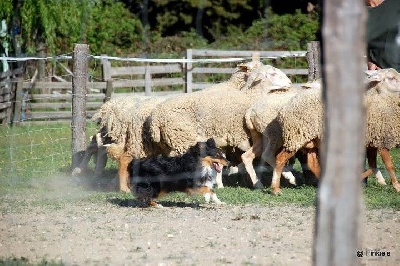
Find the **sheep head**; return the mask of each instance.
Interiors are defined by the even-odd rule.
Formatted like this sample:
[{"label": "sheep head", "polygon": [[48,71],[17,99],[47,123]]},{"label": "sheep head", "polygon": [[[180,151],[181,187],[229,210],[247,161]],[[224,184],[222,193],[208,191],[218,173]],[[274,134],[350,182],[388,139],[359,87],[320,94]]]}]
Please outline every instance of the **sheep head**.
[{"label": "sheep head", "polygon": [[250,87],[255,88],[260,88],[269,90],[273,89],[289,87],[293,84],[291,81],[283,71],[270,65],[263,65],[252,72],[247,81],[247,83],[243,86],[241,90],[246,90],[250,88]]},{"label": "sheep head", "polygon": [[230,81],[231,81],[236,84],[238,89],[242,87],[246,82],[250,74],[251,73],[256,69],[264,65],[259,61],[249,61],[251,62],[242,63],[238,64],[235,70],[230,79]]},{"label": "sheep head", "polygon": [[366,74],[367,90],[374,90],[378,93],[396,92],[400,92],[400,74],[395,69],[391,68],[386,69],[372,70],[365,71]]}]

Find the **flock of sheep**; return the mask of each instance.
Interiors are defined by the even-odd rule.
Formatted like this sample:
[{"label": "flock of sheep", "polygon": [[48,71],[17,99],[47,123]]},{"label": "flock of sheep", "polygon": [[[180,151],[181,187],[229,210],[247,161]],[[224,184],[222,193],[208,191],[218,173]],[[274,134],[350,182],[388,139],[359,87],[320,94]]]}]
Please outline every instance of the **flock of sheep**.
[{"label": "flock of sheep", "polygon": [[[323,118],[322,85],[320,79],[300,87],[294,86],[286,75],[280,69],[255,61],[239,64],[229,80],[195,93],[165,96],[143,97],[134,95],[126,98],[115,98],[103,104],[93,118],[99,122],[99,131],[88,146],[83,160],[80,166],[74,169],[73,174],[79,174],[86,168],[92,155],[97,154],[96,171],[98,175],[104,168],[108,156],[119,162],[119,187],[121,191],[130,192],[130,180],[128,167],[132,160],[164,154],[171,156],[181,154],[197,142],[212,138],[216,141],[217,146],[225,150],[229,161],[237,166],[243,165],[255,188],[263,188],[262,183],[254,168],[254,159],[260,158],[274,168],[271,186],[273,195],[280,193],[280,178],[282,174],[291,184],[296,184],[296,180],[290,169],[289,160],[296,154],[302,153],[308,169],[318,178],[320,177],[319,148],[323,132]],[[400,144],[400,74],[391,68],[366,73],[366,89],[364,99],[366,111],[366,130],[365,143],[369,169],[359,176],[364,178],[373,173],[380,184],[385,184],[385,180],[377,167],[377,157],[378,151],[390,175],[392,185],[396,191],[400,193],[400,185],[396,178],[389,150]],[[221,176],[217,181],[218,187],[223,187]]]}]

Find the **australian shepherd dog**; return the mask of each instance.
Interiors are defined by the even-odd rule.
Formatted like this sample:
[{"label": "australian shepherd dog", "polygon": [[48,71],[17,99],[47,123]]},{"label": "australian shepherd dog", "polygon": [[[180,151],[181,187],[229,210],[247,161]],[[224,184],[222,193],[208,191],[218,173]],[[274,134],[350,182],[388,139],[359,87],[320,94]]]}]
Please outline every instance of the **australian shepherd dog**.
[{"label": "australian shepherd dog", "polygon": [[155,201],[156,199],[168,193],[177,191],[192,194],[202,194],[205,198],[206,202],[212,201],[218,204],[222,203],[218,198],[212,186],[215,184],[217,174],[221,172],[223,166],[228,166],[229,162],[220,149],[216,147],[214,139],[209,139],[205,142],[199,142],[195,145],[189,148],[187,152],[182,155],[174,157],[160,156],[152,158],[147,158],[131,163],[130,172],[132,179],[131,189],[133,194],[147,206],[163,207]]}]

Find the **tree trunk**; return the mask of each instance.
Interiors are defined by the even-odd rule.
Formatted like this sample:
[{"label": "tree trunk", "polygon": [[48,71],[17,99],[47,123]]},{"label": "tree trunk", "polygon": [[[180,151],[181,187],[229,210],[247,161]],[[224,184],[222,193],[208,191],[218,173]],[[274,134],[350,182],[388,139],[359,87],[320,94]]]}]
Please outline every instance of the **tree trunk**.
[{"label": "tree trunk", "polygon": [[365,120],[363,106],[363,68],[367,64],[364,58],[365,50],[365,9],[364,2],[359,0],[328,0],[323,2],[322,62],[324,81],[325,124],[323,145],[321,150],[322,156],[322,178],[318,193],[318,198],[316,224],[316,232],[314,245],[314,265],[359,265],[356,254],[359,237],[358,233],[360,210],[360,188],[361,182],[359,177],[362,171],[365,148],[364,143],[364,126]]}]

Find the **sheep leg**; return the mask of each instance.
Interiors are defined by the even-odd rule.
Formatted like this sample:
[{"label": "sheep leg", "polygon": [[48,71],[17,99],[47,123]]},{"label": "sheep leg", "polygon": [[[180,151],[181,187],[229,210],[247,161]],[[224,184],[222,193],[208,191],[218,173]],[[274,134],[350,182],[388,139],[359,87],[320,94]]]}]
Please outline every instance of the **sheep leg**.
[{"label": "sheep leg", "polygon": [[255,139],[253,141],[253,146],[244,153],[241,156],[242,162],[244,163],[245,167],[246,170],[250,177],[253,184],[253,187],[257,189],[262,189],[263,185],[257,176],[255,170],[253,166],[253,160],[261,155],[263,146],[262,145],[262,137],[261,139],[261,143],[259,140]]},{"label": "sheep leg", "polygon": [[129,163],[132,161],[133,157],[124,152],[120,157],[119,160],[119,167],[118,171],[119,179],[119,187],[120,191],[125,192],[130,192],[130,180],[129,167]]},{"label": "sheep leg", "polygon": [[374,173],[378,183],[382,185],[387,185],[385,180],[380,170],[378,170],[377,165],[377,156],[378,150],[377,148],[369,147],[368,147],[366,152],[367,154],[367,158],[369,169],[366,170],[362,175],[362,179],[364,179],[368,177],[370,175]]},{"label": "sheep leg", "polygon": [[307,165],[308,167],[317,178],[318,179],[320,178],[321,174],[321,170],[318,156],[318,152],[317,149],[308,149],[307,152]]},{"label": "sheep leg", "polygon": [[389,150],[385,148],[381,148],[380,150],[379,148],[379,152],[387,170],[389,174],[391,179],[392,185],[396,191],[396,192],[400,192],[400,185],[396,177],[395,172],[395,168],[390,155]]},{"label": "sheep leg", "polygon": [[281,192],[280,185],[280,180],[284,166],[293,155],[294,157],[295,151],[289,151],[281,150],[276,156],[275,162],[275,166],[273,172],[272,180],[271,184],[272,194],[276,195],[280,193]]}]

